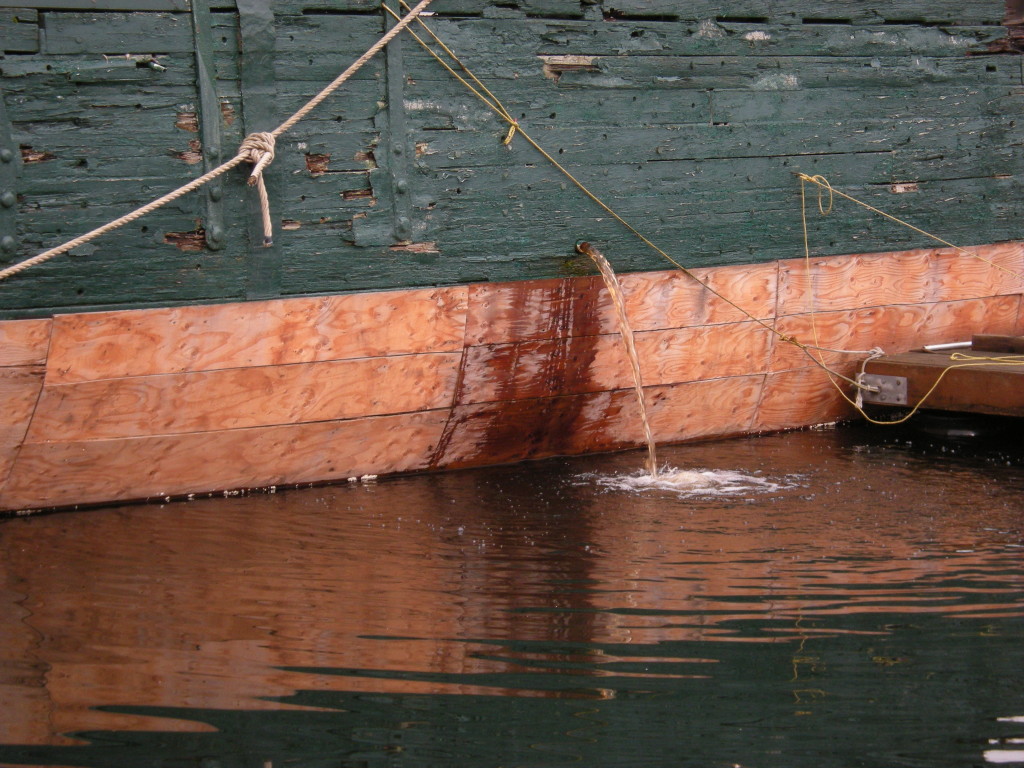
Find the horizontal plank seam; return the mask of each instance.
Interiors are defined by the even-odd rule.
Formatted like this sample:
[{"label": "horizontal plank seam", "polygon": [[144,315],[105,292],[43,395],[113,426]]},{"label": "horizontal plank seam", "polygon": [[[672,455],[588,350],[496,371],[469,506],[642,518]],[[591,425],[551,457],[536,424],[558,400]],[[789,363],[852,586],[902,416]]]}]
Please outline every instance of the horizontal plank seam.
[{"label": "horizontal plank seam", "polygon": [[140,380],[152,378],[175,376],[193,376],[226,372],[295,367],[347,362],[383,360],[394,358],[421,357],[437,355],[461,355],[460,349],[419,352],[409,352],[393,353],[375,356],[345,357],[283,363],[244,365],[220,368],[204,368],[175,371],[171,370],[149,373],[128,374],[95,378],[51,381],[47,371],[47,380],[45,384],[46,388],[71,387],[101,382]]},{"label": "horizontal plank seam", "polygon": [[296,421],[215,429],[211,429],[175,432],[156,432],[147,434],[62,440],[25,441],[22,445],[68,445],[118,442],[169,438],[199,435],[212,435],[246,431],[272,430],[320,424],[342,424],[366,420],[428,414],[449,411],[447,407],[443,407],[405,411],[384,412],[338,419],[315,419],[307,421]]}]

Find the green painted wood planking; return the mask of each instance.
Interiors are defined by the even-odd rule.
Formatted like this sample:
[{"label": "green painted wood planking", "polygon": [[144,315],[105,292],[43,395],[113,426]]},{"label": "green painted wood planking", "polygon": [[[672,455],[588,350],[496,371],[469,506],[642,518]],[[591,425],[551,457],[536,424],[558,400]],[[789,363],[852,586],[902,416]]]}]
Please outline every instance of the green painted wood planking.
[{"label": "green painted wood planking", "polygon": [[[1015,57],[970,57],[1006,32],[989,24],[1002,13],[1001,3],[935,4],[911,18],[911,2],[858,4],[861,14],[842,19],[843,2],[829,7],[828,19],[810,2],[730,4],[727,13],[704,2],[665,12],[650,2],[624,20],[598,5],[539,0],[494,6],[440,1],[434,25],[527,121],[535,136],[654,235],[677,245],[692,265],[735,263],[799,256],[801,246],[793,170],[820,172],[959,243],[1019,238],[1020,63]],[[521,143],[502,147],[503,127],[432,62],[407,43],[405,97],[408,140],[415,149],[411,179],[415,239],[435,244],[418,249],[392,249],[378,234],[394,225],[386,173],[377,163],[384,71],[379,58],[280,144],[276,167],[289,181],[273,204],[275,218],[284,222],[279,292],[286,294],[565,275],[575,239],[598,235],[619,268],[665,268],[663,263],[610,223]],[[149,29],[170,48],[160,59],[174,65],[163,73],[99,62],[104,51],[7,56],[2,63],[8,100],[20,142],[56,157],[27,165],[18,232],[41,247],[68,227],[68,206],[75,206],[74,225],[84,224],[174,185],[197,170],[181,158],[197,135],[174,124],[197,101],[194,69],[184,61],[193,41],[177,39],[176,14],[103,14],[114,23],[103,44],[127,44]],[[9,316],[66,308],[237,299],[246,256],[238,247],[211,256],[164,242],[166,232],[187,232],[203,219],[200,202],[185,202],[153,218],[150,229],[112,235],[92,252],[0,288],[0,302]],[[361,0],[312,0],[274,4],[274,115],[283,117],[373,41],[384,25],[375,5]],[[815,222],[815,252],[836,253],[928,244],[855,215]],[[236,45],[238,24],[230,6],[211,3],[218,95],[237,117],[243,108]],[[241,171],[227,183],[230,235],[244,242],[246,189]],[[592,65],[546,73],[541,56],[597,56]],[[919,182],[914,195],[889,192],[893,181]],[[241,120],[225,127],[225,143],[241,140]],[[130,173],[133,159],[154,156],[144,175]],[[58,30],[71,39],[78,14]],[[154,266],[135,280],[139,258]],[[105,273],[90,282],[90,265]]]},{"label": "green painted wood planking", "polygon": [[33,8],[0,8],[0,53],[36,53],[39,49],[39,35],[38,10]]}]

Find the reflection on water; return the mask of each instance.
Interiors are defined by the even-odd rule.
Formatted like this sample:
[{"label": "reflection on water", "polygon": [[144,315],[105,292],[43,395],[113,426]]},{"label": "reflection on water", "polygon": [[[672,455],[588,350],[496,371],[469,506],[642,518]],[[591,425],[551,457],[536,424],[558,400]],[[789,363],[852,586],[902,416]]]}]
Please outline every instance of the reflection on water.
[{"label": "reflection on water", "polygon": [[1022,763],[1024,731],[1024,470],[1018,455],[975,459],[870,445],[854,432],[811,432],[663,449],[663,462],[740,474],[748,485],[693,493],[663,487],[615,489],[597,477],[629,477],[643,459],[635,453],[162,506],[122,508],[3,521],[0,535],[0,764],[79,766],[633,766],[930,766]]}]

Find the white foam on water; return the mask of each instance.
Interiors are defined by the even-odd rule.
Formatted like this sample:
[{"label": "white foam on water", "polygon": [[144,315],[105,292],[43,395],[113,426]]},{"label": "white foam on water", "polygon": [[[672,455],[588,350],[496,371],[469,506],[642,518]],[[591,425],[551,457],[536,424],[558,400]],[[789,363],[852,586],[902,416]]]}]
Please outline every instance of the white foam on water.
[{"label": "white foam on water", "polygon": [[793,487],[797,484],[793,478],[772,479],[759,475],[730,470],[719,470],[697,469],[687,470],[665,467],[654,476],[643,470],[629,474],[603,475],[589,475],[583,476],[600,486],[612,490],[629,492],[666,491],[685,497],[734,496],[744,494],[770,493]]}]

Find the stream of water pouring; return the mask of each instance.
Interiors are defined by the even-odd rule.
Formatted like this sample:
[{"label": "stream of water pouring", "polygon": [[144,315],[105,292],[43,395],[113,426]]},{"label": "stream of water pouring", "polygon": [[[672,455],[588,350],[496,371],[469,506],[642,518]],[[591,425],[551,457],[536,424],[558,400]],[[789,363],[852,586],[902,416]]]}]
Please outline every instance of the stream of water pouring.
[{"label": "stream of water pouring", "polygon": [[648,452],[646,467],[651,477],[656,477],[658,473],[657,469],[656,448],[649,422],[646,407],[639,361],[635,346],[633,333],[626,314],[625,303],[621,288],[614,271],[607,259],[588,242],[579,242],[576,247],[579,252],[588,256],[594,261],[598,268],[615,307],[619,328],[631,367],[642,426],[647,444]]}]

